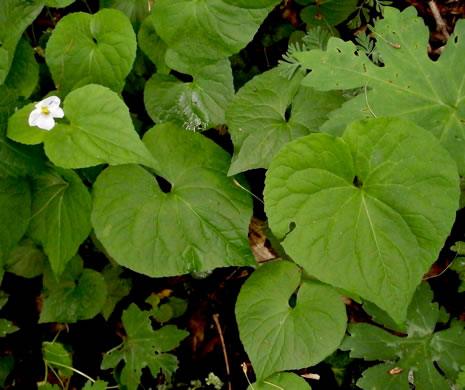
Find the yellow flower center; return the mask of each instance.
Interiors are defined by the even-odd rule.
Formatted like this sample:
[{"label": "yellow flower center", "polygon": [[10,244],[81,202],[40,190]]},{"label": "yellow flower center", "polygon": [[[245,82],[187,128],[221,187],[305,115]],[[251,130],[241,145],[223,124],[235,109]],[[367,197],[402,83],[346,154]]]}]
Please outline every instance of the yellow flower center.
[{"label": "yellow flower center", "polygon": [[49,115],[50,113],[49,109],[47,109],[49,108],[44,106],[42,107],[41,108],[41,113],[45,115]]}]

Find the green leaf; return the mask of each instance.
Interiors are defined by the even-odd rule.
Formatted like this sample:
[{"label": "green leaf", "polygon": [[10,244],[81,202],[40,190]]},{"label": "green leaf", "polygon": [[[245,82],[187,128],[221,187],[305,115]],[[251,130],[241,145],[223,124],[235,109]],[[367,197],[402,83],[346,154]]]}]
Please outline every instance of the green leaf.
[{"label": "green leaf", "polygon": [[23,96],[27,98],[32,94],[39,80],[39,66],[34,57],[34,51],[26,39],[20,39],[15,52],[11,68],[5,81],[6,86],[16,90],[19,96]]},{"label": "green leaf", "polygon": [[0,318],[0,338],[4,337],[19,330],[19,328],[14,325],[13,324],[12,322],[2,318]]},{"label": "green leaf", "polygon": [[357,386],[365,390],[382,389],[409,389],[409,382],[414,383],[417,390],[450,390],[447,379],[435,368],[436,364],[449,380],[455,381],[459,373],[461,366],[465,364],[465,331],[462,323],[448,329],[433,333],[440,311],[438,305],[432,302],[433,294],[427,283],[422,283],[418,288],[408,309],[407,319],[408,337],[399,337],[370,324],[355,324],[349,325],[350,336],[346,336],[341,346],[342,350],[350,350],[350,356],[370,360],[386,360],[390,362],[383,363],[365,370],[362,378],[358,380]]},{"label": "green leaf", "polygon": [[310,27],[320,26],[324,27],[331,26],[335,26],[346,20],[350,14],[356,10],[358,1],[356,0],[320,0],[313,2],[316,4],[305,7],[300,13],[301,19]]},{"label": "green leaf", "polygon": [[170,72],[170,68],[166,64],[165,57],[167,46],[158,35],[153,24],[152,15],[148,15],[143,21],[138,32],[137,36],[140,49],[141,49],[156,66],[158,74],[167,74]]},{"label": "green leaf", "polygon": [[54,368],[58,372],[60,376],[68,378],[74,373],[70,370],[62,366],[66,366],[72,368],[72,357],[70,352],[65,348],[63,344],[55,341],[51,342],[45,341],[42,344],[42,351],[43,359],[45,364]]},{"label": "green leaf", "polygon": [[16,47],[24,31],[33,21],[39,14],[43,7],[42,3],[32,3],[28,0],[2,0],[0,3],[0,26],[3,26],[0,30],[0,85],[4,83],[12,64]]},{"label": "green leaf", "polygon": [[258,9],[249,9],[229,4],[223,0],[207,0],[203,1],[183,0],[157,0],[153,7],[152,15],[156,30],[165,43],[184,57],[217,60],[230,56],[245,47],[252,38],[267,15],[280,0],[273,1],[271,6]]},{"label": "green leaf", "polygon": [[133,270],[153,277],[170,276],[212,269],[217,267],[247,265],[252,266],[256,263],[248,247],[247,236],[250,217],[252,213],[252,203],[249,195],[225,175],[231,159],[226,152],[203,135],[182,129],[172,124],[164,124],[156,126],[145,134],[143,141],[160,162],[159,174],[171,184],[171,191],[166,193],[161,190],[153,175],[139,166],[131,165],[106,168],[94,184],[92,222],[97,237],[111,256],[120,264]]},{"label": "green leaf", "polygon": [[42,0],[45,6],[50,7],[59,8],[63,8],[68,6],[75,2],[77,0]]},{"label": "green leaf", "polygon": [[58,124],[49,132],[31,126],[28,131],[45,133],[44,137],[45,151],[47,155],[56,165],[66,168],[82,168],[107,163],[111,165],[137,163],[156,168],[156,162],[150,153],[141,141],[134,127],[127,107],[117,94],[104,87],[97,85],[87,85],[69,94],[64,102],[64,112],[70,124]]},{"label": "green leaf", "polygon": [[102,275],[97,271],[90,269],[83,269],[83,261],[77,254],[68,264],[64,272],[59,281],[58,281],[53,273],[49,271],[44,273],[43,288],[42,294],[44,298],[42,309],[40,314],[39,323],[53,322],[74,323],[81,320],[90,319],[94,317],[101,311],[106,300],[106,285]]},{"label": "green leaf", "polygon": [[22,178],[0,178],[0,268],[4,260],[7,259],[11,251],[23,236],[29,224],[29,220],[31,215],[31,196],[28,182]]},{"label": "green leaf", "polygon": [[89,235],[91,228],[90,220],[91,204],[91,197],[78,175],[74,171],[55,168],[33,178],[32,195],[32,214],[29,229],[29,234],[32,239],[36,240],[42,244],[44,251],[47,255],[54,274],[58,277],[62,274],[68,261],[75,255],[80,245]]},{"label": "green leaf", "polygon": [[232,70],[228,59],[224,59],[214,63],[200,63],[193,65],[187,65],[185,69],[177,68],[170,64],[172,68],[193,76],[193,82],[183,83],[172,75],[154,74],[147,83],[144,92],[144,102],[148,113],[154,122],[159,123],[171,121],[176,122],[188,130],[204,130],[225,123],[225,111],[234,94]]},{"label": "green leaf", "polygon": [[465,118],[465,89],[460,87],[465,81],[465,74],[458,70],[465,52],[465,21],[460,21],[456,24],[454,34],[448,41],[443,53],[437,61],[429,60],[426,48],[429,37],[429,30],[416,15],[415,8],[411,7],[401,11],[386,6],[383,19],[376,22],[374,34],[377,39],[376,46],[384,63],[383,67],[376,66],[363,54],[358,52],[353,42],[344,42],[337,38],[330,38],[326,52],[315,50],[294,54],[304,67],[313,70],[303,81],[303,85],[310,86],[318,90],[347,89],[365,87],[365,92],[344,104],[342,108],[334,112],[329,121],[322,127],[322,131],[326,131],[336,135],[342,134],[346,124],[353,120],[377,116],[395,116],[415,121],[419,125],[431,131],[441,142],[456,160],[460,174],[465,174],[465,134],[463,130]]},{"label": "green leaf", "polygon": [[[255,77],[240,89],[229,106],[226,114],[227,122],[234,146],[234,154],[228,175],[232,175],[249,169],[260,168],[267,168],[274,156],[284,144],[290,141],[319,130],[319,126],[327,120],[327,114],[341,105],[344,100],[340,94],[332,92],[317,92],[310,88],[302,87],[299,91],[299,86],[303,77],[300,71],[289,81],[280,75],[277,67]],[[286,117],[287,112],[290,108],[290,118]]]},{"label": "green leaf", "polygon": [[46,257],[39,245],[29,238],[23,238],[11,252],[5,263],[6,271],[25,278],[33,278],[42,274],[48,262]]},{"label": "green leaf", "polygon": [[[264,194],[266,211],[271,229],[278,237],[285,238],[282,244],[287,253],[309,273],[322,281],[356,294],[374,303],[386,312],[399,324],[405,319],[407,308],[416,287],[437,257],[452,227],[458,205],[459,183],[455,163],[431,133],[410,122],[393,118],[380,118],[375,120],[353,122],[347,129],[342,139],[325,134],[312,134],[285,145],[274,159],[267,174]],[[296,227],[286,236],[292,223]]]},{"label": "green leaf", "polygon": [[137,32],[141,23],[150,13],[150,11],[152,0],[100,0],[100,9],[105,8],[112,8],[117,9],[123,12],[129,19]]},{"label": "green leaf", "polygon": [[[301,280],[301,272],[295,264],[283,261],[274,261],[261,266],[249,278],[242,287],[236,303],[236,316],[241,340],[252,363],[258,382],[262,381],[270,375],[278,371],[304,368],[317,364],[337,349],[345,333],[347,318],[341,296],[332,288],[315,281]],[[297,288],[295,308],[290,306],[289,301]]]},{"label": "green leaf", "polygon": [[93,83],[105,86],[119,93],[123,89],[125,78],[129,73],[135,60],[137,43],[134,31],[127,17],[120,11],[112,9],[104,9],[93,15],[81,12],[72,13],[65,16],[58,22],[47,44],[46,51],[46,60],[56,86],[64,96],[74,89]]},{"label": "green leaf", "polygon": [[143,368],[148,366],[153,376],[156,377],[160,369],[164,366],[169,367],[170,372],[174,372],[176,368],[169,364],[173,362],[172,355],[159,353],[177,347],[182,340],[189,335],[186,331],[180,330],[173,326],[166,327],[153,331],[150,318],[150,311],[141,311],[135,304],[131,304],[128,309],[123,312],[122,320],[127,336],[122,346],[104,355],[101,367],[103,369],[113,368],[117,366],[120,361],[124,360],[125,364],[121,372],[120,380],[123,385],[127,386],[128,390],[136,390],[140,382],[140,378]]},{"label": "green leaf", "polygon": [[123,271],[123,268],[118,266],[113,266],[109,264],[104,267],[102,272],[106,285],[107,293],[106,297],[106,301],[102,309],[102,314],[106,321],[110,316],[113,312],[116,305],[121,299],[129,295],[132,286],[131,279],[123,278],[119,277]]},{"label": "green leaf", "polygon": [[0,356],[0,386],[4,387],[9,374],[13,369],[14,368],[15,360],[13,356],[11,355],[3,355],[5,356]]},{"label": "green leaf", "polygon": [[311,390],[311,388],[305,380],[297,375],[293,373],[285,372],[275,374],[268,378],[262,383],[253,383],[253,385],[248,387],[247,390],[274,390],[278,389],[307,390]]},{"label": "green leaf", "polygon": [[81,389],[84,390],[106,390],[108,383],[104,381],[100,380],[97,380],[97,381],[93,383],[90,381],[86,382],[85,386]]}]

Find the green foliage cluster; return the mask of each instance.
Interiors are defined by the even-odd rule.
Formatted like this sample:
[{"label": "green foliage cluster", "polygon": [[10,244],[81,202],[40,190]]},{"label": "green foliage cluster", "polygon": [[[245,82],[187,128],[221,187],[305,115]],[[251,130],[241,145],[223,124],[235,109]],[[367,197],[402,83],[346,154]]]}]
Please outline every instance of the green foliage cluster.
[{"label": "green foliage cluster", "polygon": [[[462,386],[465,363],[464,327],[459,320],[445,318],[423,278],[442,250],[459,210],[460,178],[465,172],[465,96],[463,66],[465,51],[465,22],[459,20],[440,58],[434,62],[427,56],[428,30],[412,6],[400,12],[386,1],[296,1],[307,34],[291,43],[280,65],[254,76],[236,91],[231,58],[247,46],[280,0],[100,0],[98,12],[72,12],[79,0],[5,0],[0,3],[0,160],[0,281],[6,271],[25,278],[43,277],[39,323],[74,323],[102,315],[107,321],[120,301],[131,293],[131,280],[123,275],[123,268],[154,278],[209,271],[222,267],[256,267],[243,286],[234,309],[241,339],[257,379],[249,389],[309,389],[309,383],[295,373],[281,372],[315,366],[337,350],[350,351],[351,357],[380,362],[365,370],[356,385],[363,389],[448,389]],[[100,369],[113,371],[118,387],[134,390],[141,384],[142,370],[170,384],[179,365],[174,350],[189,334],[168,322],[185,313],[188,303],[179,299],[150,296],[146,302],[152,309],[142,310],[133,302],[122,313],[123,343],[104,354]],[[244,172],[258,168],[267,169],[263,200],[270,230],[287,256],[260,266],[248,246],[249,223],[253,213],[253,198]],[[92,379],[73,366],[72,352],[55,339],[41,344],[46,373],[40,389],[65,388],[76,373],[89,379],[84,389],[103,390],[109,383]],[[38,42],[28,42],[26,29],[50,7],[63,9],[63,15]],[[348,324],[343,295],[361,303],[377,324]],[[84,242],[91,243],[109,258],[105,267],[91,267],[78,253]],[[374,25],[354,42],[338,38],[336,26],[344,22],[353,28],[372,21]],[[227,127],[234,149],[232,156],[202,132],[212,128],[222,132]],[[15,362],[8,356],[0,356],[0,386],[4,384]],[[0,338],[19,330],[10,320],[1,318]],[[52,95],[62,102],[63,117],[57,107],[45,106],[44,99]],[[463,277],[465,270],[461,256],[451,266]],[[40,126],[41,120],[54,121],[50,131]],[[462,241],[451,249],[464,255]],[[31,112],[40,114],[40,121],[31,123]],[[9,296],[1,293],[0,311]],[[58,384],[47,383],[51,371]],[[166,325],[154,329],[152,320]]]}]

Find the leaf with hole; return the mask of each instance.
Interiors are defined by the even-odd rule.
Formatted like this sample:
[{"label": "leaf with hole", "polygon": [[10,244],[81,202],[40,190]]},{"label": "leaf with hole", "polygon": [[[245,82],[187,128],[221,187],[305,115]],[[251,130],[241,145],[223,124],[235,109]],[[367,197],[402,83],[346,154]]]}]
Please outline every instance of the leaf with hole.
[{"label": "leaf with hole", "polygon": [[384,18],[375,22],[374,35],[377,41],[376,47],[384,63],[382,67],[374,65],[364,54],[359,52],[353,42],[344,42],[337,38],[330,38],[326,51],[314,50],[294,54],[304,67],[313,70],[303,81],[303,85],[310,86],[321,91],[359,88],[363,87],[365,91],[347,103],[330,115],[330,119],[321,129],[334,135],[341,135],[347,123],[355,119],[370,118],[376,116],[393,116],[411,120],[432,132],[455,159],[460,173],[465,175],[465,89],[461,87],[465,82],[465,75],[461,70],[462,59],[465,54],[465,21],[458,21],[454,32],[437,61],[432,61],[428,56],[426,48],[429,37],[429,29],[424,24],[422,19],[416,16],[415,8],[410,7],[401,12],[391,7],[385,7]]},{"label": "leaf with hole", "polygon": [[71,91],[88,84],[100,84],[120,93],[123,88],[126,77],[129,73],[135,60],[137,43],[133,28],[127,17],[120,11],[112,9],[104,9],[94,14],[90,14],[81,12],[71,13],[63,17],[56,25],[46,47],[46,61],[58,90],[65,96]]},{"label": "leaf with hole", "polygon": [[[436,259],[451,229],[458,206],[459,192],[459,181],[455,163],[433,135],[411,122],[396,118],[382,118],[374,120],[354,122],[349,126],[341,139],[327,134],[314,134],[300,138],[284,146],[273,161],[267,174],[264,194],[266,211],[272,231],[283,240],[282,244],[287,253],[309,273],[322,281],[356,294],[374,303],[387,312],[398,323],[404,321],[408,305],[418,284]],[[289,232],[290,225],[296,226]]]},{"label": "leaf with hole", "polygon": [[261,168],[268,168],[273,157],[285,143],[319,130],[319,126],[327,120],[327,114],[341,105],[344,100],[338,92],[317,92],[311,88],[299,87],[303,75],[298,71],[290,81],[282,77],[277,67],[253,78],[238,91],[228,108],[226,115],[228,127],[234,146],[234,154],[229,172],[230,175],[250,169]]},{"label": "leaf with hole", "polygon": [[253,266],[255,262],[248,246],[247,237],[249,221],[252,213],[252,202],[249,195],[226,176],[230,161],[229,154],[199,133],[190,132],[170,123],[156,126],[145,134],[143,141],[160,162],[160,172],[163,191],[152,173],[136,165],[130,165],[108,168],[101,173],[94,185],[92,223],[97,237],[111,256],[120,264],[133,270],[153,277],[170,276],[213,269],[217,267],[246,265]]},{"label": "leaf with hole", "polygon": [[336,350],[345,334],[347,318],[342,298],[332,287],[310,280],[303,280],[299,269],[294,263],[283,261],[273,261],[258,268],[247,280],[242,287],[236,303],[236,316],[241,340],[252,363],[258,382],[262,382],[265,378],[278,371],[304,368],[319,363]]}]

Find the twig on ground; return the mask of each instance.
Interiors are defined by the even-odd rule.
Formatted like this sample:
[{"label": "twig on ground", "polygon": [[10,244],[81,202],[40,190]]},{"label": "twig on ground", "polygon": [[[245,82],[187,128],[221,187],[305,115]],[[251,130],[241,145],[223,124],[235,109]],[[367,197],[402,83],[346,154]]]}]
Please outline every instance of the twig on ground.
[{"label": "twig on ground", "polygon": [[230,373],[229,363],[227,353],[223,335],[221,327],[219,321],[219,315],[217,314],[213,314],[213,319],[216,325],[219,335],[222,346],[225,363],[227,376],[228,376],[228,390],[232,390],[231,378]]},{"label": "twig on ground", "polygon": [[447,28],[446,24],[443,19],[436,4],[434,0],[429,0],[428,4],[432,12],[434,18],[436,22],[438,30],[440,30],[446,39],[449,39],[450,35],[447,30]]}]

